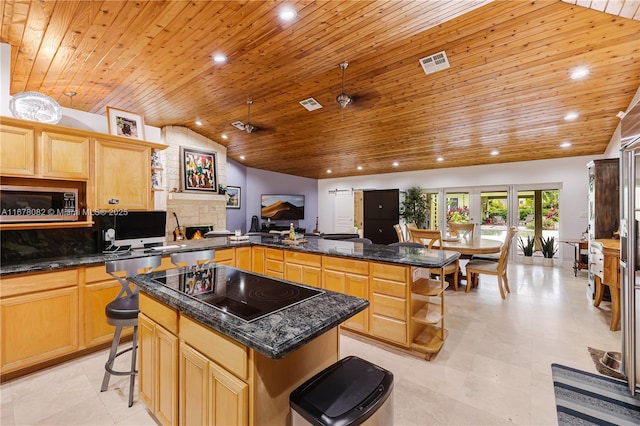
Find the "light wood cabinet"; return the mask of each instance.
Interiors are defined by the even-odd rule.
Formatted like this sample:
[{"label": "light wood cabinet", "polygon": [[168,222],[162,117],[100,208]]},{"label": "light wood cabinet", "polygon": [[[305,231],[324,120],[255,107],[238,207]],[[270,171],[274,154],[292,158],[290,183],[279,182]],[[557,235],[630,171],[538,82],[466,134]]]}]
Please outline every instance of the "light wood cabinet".
[{"label": "light wood cabinet", "polygon": [[290,251],[284,251],[285,269],[285,279],[295,282],[319,288],[322,288],[322,256],[314,254]]},{"label": "light wood cabinet", "polygon": [[0,370],[3,374],[46,361],[77,351],[79,346],[78,324],[78,275],[76,270],[65,270],[48,273],[31,274],[5,278],[0,281],[0,347]]},{"label": "light wood cabinet", "polygon": [[284,254],[282,249],[266,248],[265,251],[265,270],[264,274],[275,278],[284,279]]},{"label": "light wood cabinet", "polygon": [[[322,256],[322,287],[328,290],[334,291],[370,300],[369,293],[369,262],[350,259]],[[368,333],[370,331],[369,324],[369,308],[352,317],[342,324],[342,327],[356,331]]]},{"label": "light wood cabinet", "polygon": [[90,157],[90,141],[88,137],[70,135],[45,131],[42,134],[42,143],[44,155],[41,156],[41,173],[43,177],[61,179],[84,180],[88,180],[90,175],[89,171]]},{"label": "light wood cabinet", "polygon": [[236,266],[235,249],[233,248],[224,249],[216,250],[215,255],[214,262],[222,264],[227,266],[234,267]]},{"label": "light wood cabinet", "polygon": [[265,274],[266,252],[266,247],[254,246],[252,248],[252,264],[251,271],[260,274]]},{"label": "light wood cabinet", "polygon": [[0,175],[5,176],[16,176],[31,177],[35,176],[35,162],[36,156],[35,143],[36,139],[34,130],[5,124],[0,124]]},{"label": "light wood cabinet", "polygon": [[178,358],[178,340],[176,336],[170,333],[141,313],[139,319],[139,355],[140,365],[145,365],[145,368],[140,370],[139,389],[140,398],[160,422],[164,425],[176,424],[178,416],[177,388],[178,380],[178,366],[176,362]]},{"label": "light wood cabinet", "polygon": [[95,142],[95,174],[94,178],[95,190],[95,209],[118,209],[147,210],[151,208],[150,160],[151,156],[151,148],[143,145],[129,144],[104,139],[100,139]]},{"label": "light wood cabinet", "polygon": [[372,274],[370,299],[371,303],[371,332],[374,336],[404,345],[408,345],[408,325],[407,318],[408,306],[407,302],[408,298],[407,281],[408,267],[379,263],[371,263]]},{"label": "light wood cabinet", "polygon": [[250,246],[245,246],[241,247],[235,247],[235,267],[245,270],[250,271],[252,270],[252,250]]},{"label": "light wood cabinet", "polygon": [[411,339],[410,348],[414,351],[424,354],[425,358],[429,359],[439,351],[443,345],[448,333],[444,325],[445,306],[444,299],[444,292],[448,285],[442,272],[438,280],[432,279],[430,269],[418,268],[411,268],[412,274],[410,300],[410,311],[411,315],[410,326]]}]

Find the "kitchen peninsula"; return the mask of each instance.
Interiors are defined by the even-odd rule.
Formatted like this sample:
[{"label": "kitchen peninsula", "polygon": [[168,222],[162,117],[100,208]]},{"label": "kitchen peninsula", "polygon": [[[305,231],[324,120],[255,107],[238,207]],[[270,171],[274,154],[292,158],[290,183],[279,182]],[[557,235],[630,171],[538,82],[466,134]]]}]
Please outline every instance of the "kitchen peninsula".
[{"label": "kitchen peninsula", "polygon": [[[170,252],[216,248],[215,264],[229,266],[263,276],[319,288],[326,293],[317,297],[318,302],[334,292],[369,300],[369,307],[361,311],[355,309],[339,327],[429,359],[440,351],[447,336],[444,322],[446,281],[429,278],[429,271],[447,265],[460,256],[457,252],[358,243],[310,238],[306,244],[290,246],[275,236],[251,236],[248,241],[234,242],[224,237],[168,243],[171,247],[161,250],[149,249],[120,254],[96,254],[2,264],[0,268],[0,299],[3,318],[1,340],[3,351],[0,359],[3,379],[14,377],[80,352],[103,346],[111,340],[113,328],[107,325],[104,316],[104,305],[114,298],[120,285],[105,272],[104,261],[114,259],[163,254],[162,264],[156,273],[174,268],[169,259]],[[191,330],[193,337],[201,333],[209,337],[199,340],[212,342],[209,348],[195,348],[210,361],[222,353],[226,360],[241,361],[244,377],[256,368],[257,359],[274,363],[274,358],[295,356],[325,338],[331,341],[329,347],[337,345],[337,319],[327,319],[334,327],[306,345],[289,347],[276,344],[270,348],[253,346],[242,327],[232,336],[225,335],[225,330],[193,313],[191,319],[184,315],[178,332],[175,319],[164,324],[164,313],[170,318],[177,318],[177,310],[158,294],[146,296],[144,288],[141,303],[142,312],[156,312],[145,305],[148,301],[162,314],[149,316],[150,322],[147,332],[155,336],[157,351],[164,349],[162,342],[178,343],[172,339],[184,330]],[[278,331],[287,334],[290,326],[277,315],[270,317],[283,327]],[[50,315],[32,326],[19,319],[38,316]],[[296,310],[314,302],[314,298],[292,308]],[[28,348],[15,342],[32,341]],[[141,391],[143,395],[145,377],[141,377]],[[311,319],[297,316],[296,321],[306,321]],[[142,318],[140,336],[145,333]],[[224,369],[236,372],[236,366]],[[38,324],[47,324],[46,331]]]}]

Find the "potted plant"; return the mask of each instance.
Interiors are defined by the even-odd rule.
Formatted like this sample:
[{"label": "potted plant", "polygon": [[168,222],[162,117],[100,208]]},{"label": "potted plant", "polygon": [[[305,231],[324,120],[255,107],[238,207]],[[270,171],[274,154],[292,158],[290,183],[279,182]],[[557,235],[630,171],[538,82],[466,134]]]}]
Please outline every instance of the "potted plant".
[{"label": "potted plant", "polygon": [[553,266],[553,258],[557,250],[554,236],[546,237],[540,237],[540,241],[541,249],[543,256],[543,266]]},{"label": "potted plant", "polygon": [[424,228],[426,221],[428,211],[426,198],[424,196],[422,189],[414,187],[407,190],[404,198],[400,206],[400,216],[408,223],[414,222],[418,228]]},{"label": "potted plant", "polygon": [[526,244],[522,237],[519,237],[519,246],[522,251],[524,256],[523,261],[524,264],[529,264],[529,265],[533,264],[533,258],[532,258],[534,251],[535,242],[535,238],[531,238],[531,236],[527,234]]}]

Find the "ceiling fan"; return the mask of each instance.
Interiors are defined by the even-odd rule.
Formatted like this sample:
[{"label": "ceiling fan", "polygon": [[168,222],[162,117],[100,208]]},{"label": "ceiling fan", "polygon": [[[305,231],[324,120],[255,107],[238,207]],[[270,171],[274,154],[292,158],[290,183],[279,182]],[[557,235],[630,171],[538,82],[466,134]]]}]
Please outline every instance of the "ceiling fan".
[{"label": "ceiling fan", "polygon": [[341,109],[341,121],[343,118],[343,111],[346,106],[353,102],[353,98],[349,95],[345,93],[345,71],[348,66],[348,62],[344,62],[338,65],[342,71],[342,90],[341,94],[336,97],[336,102],[340,105]]},{"label": "ceiling fan", "polygon": [[241,122],[242,121],[237,121],[230,123],[239,130],[246,131],[248,134],[260,129],[250,123],[250,109],[253,102],[253,101],[249,100],[245,103],[247,103],[248,109],[248,117],[247,122],[246,124]]}]

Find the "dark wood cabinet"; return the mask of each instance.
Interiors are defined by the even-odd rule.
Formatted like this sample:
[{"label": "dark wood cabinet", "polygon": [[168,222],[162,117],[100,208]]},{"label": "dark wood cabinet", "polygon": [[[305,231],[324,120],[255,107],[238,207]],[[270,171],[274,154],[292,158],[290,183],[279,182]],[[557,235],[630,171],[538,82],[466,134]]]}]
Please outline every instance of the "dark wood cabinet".
[{"label": "dark wood cabinet", "polygon": [[[590,242],[596,239],[608,239],[612,238],[614,232],[618,230],[620,221],[619,198],[619,159],[618,158],[606,159],[594,160],[588,164],[589,178],[588,205],[588,237]],[[588,292],[593,299],[595,293],[595,276],[590,267],[589,272],[589,288]]]},{"label": "dark wood cabinet", "polygon": [[364,218],[364,237],[369,239],[376,244],[389,244],[397,241],[397,234],[392,226],[399,222],[399,189],[392,189],[390,190],[372,190],[363,192]]}]

